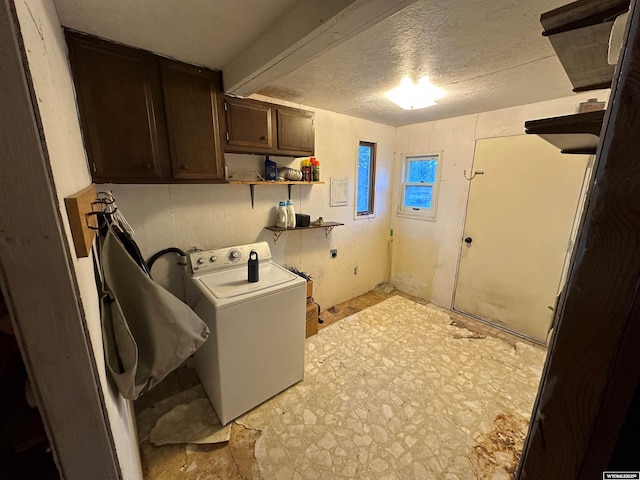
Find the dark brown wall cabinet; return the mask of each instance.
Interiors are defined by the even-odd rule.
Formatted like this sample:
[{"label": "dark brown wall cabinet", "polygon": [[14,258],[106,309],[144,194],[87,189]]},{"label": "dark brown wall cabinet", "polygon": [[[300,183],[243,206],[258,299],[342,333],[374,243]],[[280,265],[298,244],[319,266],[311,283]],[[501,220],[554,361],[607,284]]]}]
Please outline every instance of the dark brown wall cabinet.
[{"label": "dark brown wall cabinet", "polygon": [[213,71],[169,60],[144,51],[115,44],[89,36],[67,31],[66,36],[70,51],[70,58],[77,94],[84,140],[94,183],[163,183],[187,181],[224,181],[223,155],[217,108],[220,91],[218,74]]},{"label": "dark brown wall cabinet", "polygon": [[236,153],[244,153],[267,154],[287,156],[309,156],[314,154],[315,135],[314,124],[314,112],[307,111],[254,100],[225,96],[224,101],[226,128],[226,135],[225,152]]},{"label": "dark brown wall cabinet", "polygon": [[274,147],[273,138],[274,134],[272,121],[274,112],[273,105],[266,103],[248,99],[241,99],[225,96],[224,103],[227,130],[225,151],[244,152],[252,153],[256,151],[271,151]]}]

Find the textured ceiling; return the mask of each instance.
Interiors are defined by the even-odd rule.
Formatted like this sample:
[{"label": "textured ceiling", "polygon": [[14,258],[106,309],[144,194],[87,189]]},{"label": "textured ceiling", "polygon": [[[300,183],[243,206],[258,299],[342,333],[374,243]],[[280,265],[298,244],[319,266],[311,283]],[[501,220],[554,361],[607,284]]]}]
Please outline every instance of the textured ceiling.
[{"label": "textured ceiling", "polygon": [[[401,125],[479,112],[540,101],[572,94],[571,85],[548,40],[542,37],[539,17],[541,13],[565,4],[565,0],[537,0],[533,1],[493,0],[489,1],[455,0],[446,1],[419,0],[412,5],[280,79],[262,90],[262,94],[392,125]],[[383,93],[398,85],[404,75],[416,80],[426,74],[434,84],[446,90],[447,94],[436,106],[414,111],[405,111],[388,101]]]},{"label": "textured ceiling", "polygon": [[[541,36],[540,14],[566,4],[570,0],[418,0],[407,7],[259,90],[260,94],[392,125],[402,125],[502,108],[571,95],[571,86],[547,39]],[[234,60],[294,6],[299,0],[155,0],[55,0],[62,25],[192,63],[222,69]],[[405,111],[385,99],[384,92],[396,86],[404,75],[416,80],[426,74],[434,84],[446,90],[447,94],[436,106],[416,111]]]},{"label": "textured ceiling", "polygon": [[74,29],[178,59],[185,62],[221,70],[300,0],[61,0],[54,0],[62,25]]}]

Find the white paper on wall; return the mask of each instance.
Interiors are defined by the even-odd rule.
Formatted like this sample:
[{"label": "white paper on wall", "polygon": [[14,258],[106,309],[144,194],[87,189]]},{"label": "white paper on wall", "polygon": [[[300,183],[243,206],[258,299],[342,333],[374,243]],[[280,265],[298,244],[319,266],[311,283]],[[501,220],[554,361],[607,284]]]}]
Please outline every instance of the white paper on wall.
[{"label": "white paper on wall", "polygon": [[330,206],[334,207],[337,206],[348,206],[348,177],[331,177],[330,182],[331,191]]}]

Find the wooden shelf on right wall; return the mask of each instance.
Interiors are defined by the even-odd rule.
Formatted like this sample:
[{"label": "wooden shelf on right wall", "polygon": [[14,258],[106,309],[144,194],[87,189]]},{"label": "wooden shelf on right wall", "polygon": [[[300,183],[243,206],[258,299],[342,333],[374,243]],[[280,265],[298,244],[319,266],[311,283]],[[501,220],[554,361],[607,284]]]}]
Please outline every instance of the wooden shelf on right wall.
[{"label": "wooden shelf on right wall", "polygon": [[590,1],[580,0],[542,14],[540,20],[544,30],[543,35],[548,37],[573,86],[573,90],[577,92],[598,89],[610,88],[616,65],[609,65],[608,61],[609,39],[615,19],[629,10],[630,0],[608,0]]},{"label": "wooden shelf on right wall", "polygon": [[595,154],[599,141],[599,137],[605,114],[605,110],[550,118],[525,121],[525,132],[529,134],[535,134],[557,147],[565,154]]}]

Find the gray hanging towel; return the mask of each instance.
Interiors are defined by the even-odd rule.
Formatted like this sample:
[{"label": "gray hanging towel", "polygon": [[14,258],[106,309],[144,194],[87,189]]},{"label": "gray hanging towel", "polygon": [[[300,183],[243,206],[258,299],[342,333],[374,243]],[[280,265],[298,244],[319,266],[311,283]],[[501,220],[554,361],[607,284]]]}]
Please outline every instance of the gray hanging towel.
[{"label": "gray hanging towel", "polygon": [[187,305],[147,276],[131,257],[115,234],[109,229],[103,242],[101,260],[104,277],[104,287],[101,293],[101,306],[107,368],[123,396],[128,399],[135,399],[158,383],[179,366],[205,342],[209,334],[209,328]]}]

